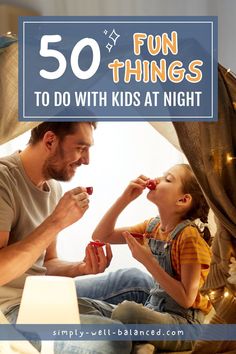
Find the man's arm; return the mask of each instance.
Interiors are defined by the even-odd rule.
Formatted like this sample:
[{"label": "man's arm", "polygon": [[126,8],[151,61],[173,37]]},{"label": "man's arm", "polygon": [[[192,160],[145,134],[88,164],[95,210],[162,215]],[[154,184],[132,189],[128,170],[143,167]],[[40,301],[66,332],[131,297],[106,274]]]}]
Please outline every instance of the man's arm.
[{"label": "man's arm", "polygon": [[56,236],[60,229],[58,222],[54,221],[52,217],[49,217],[37,228],[28,236],[24,239],[9,246],[5,246],[8,240],[9,236],[9,232],[0,232],[0,270],[1,268],[0,277],[0,287],[18,277],[28,270],[35,262]]},{"label": "man's arm", "polygon": [[112,256],[111,248],[109,244],[106,245],[106,253],[101,247],[96,249],[93,246],[89,245],[86,248],[86,254],[84,260],[79,262],[69,262],[61,260],[57,258],[56,245],[56,241],[54,241],[48,248],[46,253],[44,266],[47,268],[47,275],[52,275],[73,277],[90,274],[95,274],[104,272],[111,262]]},{"label": "man's arm", "polygon": [[60,200],[52,214],[32,232],[22,240],[8,246],[9,232],[4,231],[0,231],[0,286],[5,284],[20,276],[30,268],[40,256],[49,246],[55,240],[58,233],[65,228],[80,219],[88,208],[88,202],[87,193],[84,193],[80,187],[78,187],[64,194],[64,195]]}]

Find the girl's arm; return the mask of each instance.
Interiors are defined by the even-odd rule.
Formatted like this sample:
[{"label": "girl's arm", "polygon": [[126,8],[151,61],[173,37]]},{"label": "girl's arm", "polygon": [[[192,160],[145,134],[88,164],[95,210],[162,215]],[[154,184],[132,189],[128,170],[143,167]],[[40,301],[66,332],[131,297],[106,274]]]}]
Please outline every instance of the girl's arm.
[{"label": "girl's arm", "polygon": [[195,300],[198,293],[199,287],[201,268],[201,264],[183,264],[181,267],[181,282],[175,279],[167,273],[165,271],[160,265],[152,253],[146,241],[144,245],[139,244],[134,238],[128,236],[127,231],[123,235],[129,247],[134,258],[141,262],[166,292],[180,305],[185,308],[191,307]]},{"label": "girl's arm", "polygon": [[146,186],[146,181],[149,179],[145,176],[141,175],[135,180],[130,182],[130,183],[123,193],[117,200],[113,205],[107,212],[101,220],[95,229],[92,235],[93,240],[100,240],[104,242],[107,242],[115,244],[126,243],[122,236],[122,232],[127,230],[128,227],[119,228],[115,229],[115,227],[118,217],[125,208],[134,200],[141,195]]},{"label": "girl's arm", "polygon": [[180,305],[185,308],[190,308],[193,304],[195,300],[198,293],[199,287],[200,278],[201,266],[200,264],[185,264],[181,266],[181,281],[176,280],[167,273],[164,270],[158,263],[154,256],[152,260],[147,260],[146,268],[158,282],[163,289]]}]

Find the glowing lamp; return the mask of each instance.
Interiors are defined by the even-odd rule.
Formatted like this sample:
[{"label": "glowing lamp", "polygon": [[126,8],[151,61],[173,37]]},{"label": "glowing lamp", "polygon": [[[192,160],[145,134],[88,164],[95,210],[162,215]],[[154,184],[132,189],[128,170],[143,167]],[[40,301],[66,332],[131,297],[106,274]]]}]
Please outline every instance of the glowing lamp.
[{"label": "glowing lamp", "polygon": [[[74,280],[68,277],[46,276],[27,276],[25,284],[17,320],[17,324],[79,324],[80,322],[78,305]],[[50,354],[54,353],[53,348],[53,341],[42,341],[42,348],[41,353],[46,354]]]}]

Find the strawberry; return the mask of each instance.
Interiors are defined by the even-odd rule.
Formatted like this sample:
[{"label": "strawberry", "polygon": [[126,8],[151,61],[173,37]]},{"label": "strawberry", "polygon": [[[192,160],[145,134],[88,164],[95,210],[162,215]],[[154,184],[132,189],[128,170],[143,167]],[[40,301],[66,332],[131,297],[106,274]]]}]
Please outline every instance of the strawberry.
[{"label": "strawberry", "polygon": [[105,243],[104,242],[96,241],[91,241],[90,244],[91,245],[95,247],[101,247],[105,245]]},{"label": "strawberry", "polygon": [[136,239],[142,240],[144,236],[143,234],[139,233],[135,233],[131,232],[130,234]]},{"label": "strawberry", "polygon": [[131,232],[131,234],[130,232],[131,236],[135,238],[137,242],[141,244],[142,246],[144,243],[144,235],[140,233]]},{"label": "strawberry", "polygon": [[90,195],[94,194],[93,193],[93,187],[86,187],[86,192]]},{"label": "strawberry", "polygon": [[149,179],[146,185],[147,188],[151,190],[155,190],[156,189],[156,185],[157,185],[156,181],[152,179]]}]

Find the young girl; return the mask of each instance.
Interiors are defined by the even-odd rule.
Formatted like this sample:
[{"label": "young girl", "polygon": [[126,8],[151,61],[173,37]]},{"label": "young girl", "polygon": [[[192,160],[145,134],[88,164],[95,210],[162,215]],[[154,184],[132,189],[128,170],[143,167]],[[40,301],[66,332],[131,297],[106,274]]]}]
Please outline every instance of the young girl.
[{"label": "young girl", "polygon": [[[112,317],[125,323],[156,324],[173,324],[202,323],[205,315],[210,311],[211,306],[208,299],[200,294],[199,290],[203,284],[208,272],[211,258],[210,249],[203,237],[209,240],[209,231],[205,226],[207,219],[209,208],[190,167],[186,163],[173,166],[164,176],[155,180],[154,189],[148,192],[147,198],[157,206],[160,215],[135,226],[115,229],[116,220],[122,211],[146,189],[149,179],[143,175],[131,182],[123,193],[101,220],[94,232],[93,239],[99,240],[111,243],[127,243],[135,259],[142,263],[154,278],[155,284],[145,305],[138,304],[131,301],[124,301],[113,310]],[[192,343],[184,341],[160,341],[152,343],[160,350],[186,350],[191,348]],[[131,236],[130,232],[141,233],[147,236],[143,245]],[[204,230],[200,231],[194,222],[195,219],[201,219]]]}]

